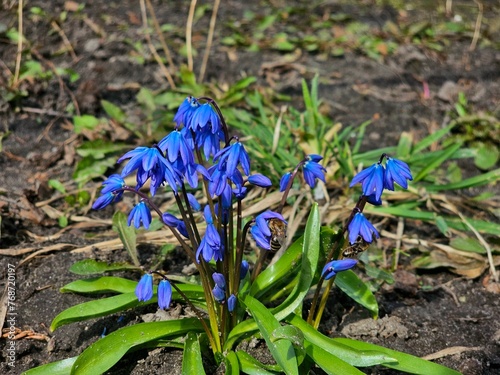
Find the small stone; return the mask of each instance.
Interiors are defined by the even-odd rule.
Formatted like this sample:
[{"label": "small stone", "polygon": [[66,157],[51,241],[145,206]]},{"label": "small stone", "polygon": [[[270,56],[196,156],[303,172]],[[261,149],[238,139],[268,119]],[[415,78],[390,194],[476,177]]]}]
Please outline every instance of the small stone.
[{"label": "small stone", "polygon": [[100,45],[101,44],[99,39],[97,38],[92,38],[94,39],[90,39],[85,43],[84,48],[84,50],[85,52],[92,53],[99,49]]}]

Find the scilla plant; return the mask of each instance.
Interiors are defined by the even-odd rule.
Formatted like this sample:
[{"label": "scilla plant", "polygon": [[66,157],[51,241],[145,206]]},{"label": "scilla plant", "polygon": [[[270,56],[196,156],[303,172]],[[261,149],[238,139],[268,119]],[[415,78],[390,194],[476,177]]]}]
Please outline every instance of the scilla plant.
[{"label": "scilla plant", "polygon": [[[47,373],[96,374],[105,372],[116,364],[129,351],[146,347],[171,346],[184,348],[182,371],[186,374],[204,374],[202,355],[213,354],[213,363],[229,374],[307,374],[314,365],[329,374],[361,374],[357,367],[380,365],[407,372],[425,374],[451,374],[455,372],[442,366],[402,353],[351,339],[327,337],[317,330],[333,282],[377,317],[378,307],[372,293],[351,269],[358,261],[352,257],[380,234],[362,213],[366,204],[380,205],[383,189],[394,190],[394,183],[406,188],[412,177],[409,167],[403,162],[383,154],[378,162],[356,175],[351,185],[361,184],[362,193],[342,230],[321,228],[317,204],[313,205],[302,236],[295,241],[273,265],[265,266],[268,254],[280,249],[285,242],[287,223],[282,214],[293,185],[299,180],[314,188],[318,180],[325,181],[325,168],[320,164],[322,157],[314,154],[305,156],[293,170],[283,176],[280,183],[281,201],[276,209],[264,211],[254,217],[243,217],[246,196],[250,189],[271,187],[271,180],[262,174],[252,174],[251,162],[244,145],[236,136],[232,136],[217,103],[209,97],[187,97],[174,117],[175,129],[158,143],[150,147],[139,147],[126,153],[117,162],[128,161],[121,173],[113,175],[103,182],[103,188],[92,208],[102,209],[119,200],[126,193],[134,194],[138,201],[126,220],[129,226],[149,228],[154,213],[171,232],[197,270],[198,282],[190,283],[166,270],[146,270],[139,281],[107,276],[72,283],[63,290],[83,293],[113,292],[117,295],[79,305],[62,312],[53,320],[52,329],[71,322],[102,316],[140,306],[157,303],[160,309],[169,309],[173,301],[178,301],[192,311],[191,317],[135,324],[117,330],[99,339],[76,357],[30,370],[36,373]],[[264,340],[276,363],[271,365],[261,363],[236,345],[254,335]],[[166,188],[177,204],[164,212],[155,201],[156,192]],[[251,236],[260,250],[252,268],[245,256]],[[310,291],[314,291],[308,312],[303,310],[303,304]],[[128,186],[124,179],[131,174],[135,174],[136,186]]]}]

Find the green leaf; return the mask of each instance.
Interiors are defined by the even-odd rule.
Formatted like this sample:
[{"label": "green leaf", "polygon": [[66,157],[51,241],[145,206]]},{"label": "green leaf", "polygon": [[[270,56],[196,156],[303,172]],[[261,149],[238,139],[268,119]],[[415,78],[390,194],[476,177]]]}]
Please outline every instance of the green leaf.
[{"label": "green leaf", "polygon": [[483,254],[487,254],[485,249],[477,239],[468,237],[466,238],[455,238],[450,241],[450,246],[454,248],[459,250],[477,253]]},{"label": "green leaf", "polygon": [[240,375],[240,367],[239,363],[238,358],[235,352],[231,350],[225,355],[224,359],[226,371],[225,370],[225,375]]},{"label": "green leaf", "polygon": [[95,139],[97,140],[84,142],[76,151],[80,156],[85,157],[91,156],[95,159],[102,159],[106,157],[106,155],[113,154],[124,149],[130,147],[123,143],[119,143],[115,142],[105,141],[101,139]]},{"label": "green leaf", "polygon": [[304,298],[309,291],[316,271],[318,267],[318,263],[320,248],[320,231],[321,225],[318,204],[313,203],[306,225],[302,249],[301,263],[301,267],[299,275],[299,280],[295,287],[286,300],[272,311],[280,321],[294,311],[297,307],[301,305]]},{"label": "green leaf", "polygon": [[419,153],[423,150],[431,146],[432,144],[437,142],[446,135],[450,133],[451,131],[457,124],[455,121],[454,123],[452,123],[446,127],[434,132],[428,136],[423,139],[415,145],[412,151],[412,155],[415,155]]},{"label": "green leaf", "polygon": [[403,132],[400,137],[399,142],[397,148],[396,154],[399,159],[405,159],[409,157],[410,155],[411,147],[413,142],[413,138],[412,133],[404,132]]},{"label": "green leaf", "polygon": [[355,301],[370,311],[373,318],[378,318],[378,305],[376,299],[366,284],[351,270],[347,270],[337,273],[335,280],[335,284],[345,293]]},{"label": "green leaf", "polygon": [[500,150],[496,146],[491,143],[479,143],[476,148],[477,152],[476,156],[474,159],[475,165],[482,170],[486,170],[492,168],[498,162]]},{"label": "green leaf", "polygon": [[430,192],[448,190],[453,190],[482,186],[490,183],[494,183],[500,180],[500,169],[496,169],[470,178],[453,183],[442,185],[430,185],[425,188]]},{"label": "green leaf", "polygon": [[129,254],[134,264],[139,268],[140,264],[138,257],[136,243],[136,232],[134,228],[127,225],[127,218],[125,214],[121,211],[117,211],[114,215],[112,220],[113,224],[113,230],[117,232],[125,248]]},{"label": "green leaf", "polygon": [[328,352],[320,347],[317,346],[306,341],[305,344],[306,351],[309,357],[311,357],[315,363],[323,369],[327,374],[332,375],[360,375],[365,374],[351,365]]},{"label": "green leaf", "polygon": [[[150,300],[146,302],[139,302],[134,292],[125,293],[110,297],[90,301],[77,305],[71,307],[63,311],[56,316],[52,322],[50,329],[53,331],[61,326],[72,323],[108,315],[125,310],[132,307],[143,306],[157,302],[156,292],[157,286],[154,287],[155,296]],[[204,300],[204,295],[201,286],[193,285],[187,285],[179,284],[178,286],[185,295],[194,302]],[[172,294],[172,300],[178,300],[183,299],[175,289]],[[105,284],[99,284],[100,280],[94,279],[89,282],[95,282],[99,286],[103,288],[110,287]],[[83,282],[77,286],[83,289]],[[89,290],[92,290],[92,284],[90,284]],[[124,290],[130,286],[125,285]]]},{"label": "green leaf", "polygon": [[249,354],[240,350],[235,353],[239,362],[239,366],[242,372],[246,374],[253,375],[275,375],[281,372],[279,366],[266,365],[262,363],[253,357]]},{"label": "green leaf", "polygon": [[185,318],[185,319],[156,322],[139,323],[132,326],[122,328],[100,339],[85,350],[79,355],[72,368],[72,374],[77,375],[93,375],[103,373],[115,365],[129,350],[152,341],[169,337],[182,335],[188,332],[200,332],[203,330],[202,325],[197,318]]},{"label": "green leaf", "polygon": [[182,368],[182,375],[201,374],[205,374],[205,371],[203,367],[202,354],[199,339],[197,334],[193,332],[189,332],[186,336],[183,355]]},{"label": "green leaf", "polygon": [[83,159],[78,163],[75,171],[73,175],[73,179],[81,186],[87,182],[97,177],[104,175],[109,168],[113,167],[116,163],[116,159],[112,157],[99,160],[94,159],[91,155]]},{"label": "green leaf", "polygon": [[67,193],[66,192],[66,190],[64,186],[59,180],[51,179],[48,181],[48,185],[59,192],[63,194]]},{"label": "green leaf", "polygon": [[286,321],[300,329],[304,335],[306,341],[341,359],[349,364],[353,366],[362,367],[378,365],[380,364],[396,362],[395,358],[380,351],[376,350],[358,350],[337,342],[320,333],[300,317],[294,314],[293,314],[286,318]]},{"label": "green leaf", "polygon": [[155,99],[154,95],[152,91],[144,87],[142,87],[137,95],[137,102],[142,105],[151,113],[156,109]]},{"label": "green leaf", "polygon": [[[378,212],[413,219],[435,222],[437,214],[432,212],[420,211],[414,210],[400,206],[396,207],[378,207],[374,208],[370,207],[365,208],[366,212]],[[500,236],[500,227],[495,223],[480,220],[467,218],[468,222],[477,230],[482,233],[486,233]],[[452,217],[442,216],[448,226],[448,227],[462,231],[470,231],[470,228],[463,223],[460,218]]]},{"label": "green leaf", "polygon": [[[134,292],[126,293],[106,298],[102,298],[94,301],[91,301],[74,306],[67,309],[58,314],[54,319],[51,324],[50,330],[53,331],[60,327],[60,326],[75,322],[108,315],[136,306],[148,304],[139,302]],[[155,299],[148,301],[148,303],[155,302]]]},{"label": "green leaf", "polygon": [[119,123],[123,123],[126,119],[126,115],[122,109],[114,104],[106,100],[101,100],[101,105],[106,113],[113,119],[117,121]]},{"label": "green leaf", "polygon": [[30,369],[24,372],[23,375],[70,375],[72,366],[78,357],[72,357],[66,359],[50,363]]},{"label": "green leaf", "polygon": [[121,293],[133,293],[137,285],[137,281],[127,279],[118,277],[105,276],[96,278],[77,280],[64,286],[59,290],[63,293],[71,292],[78,293],[106,293],[110,292]]},{"label": "green leaf", "polygon": [[101,273],[113,271],[136,270],[140,270],[139,268],[128,263],[109,263],[92,259],[84,259],[86,260],[79,261],[73,264],[70,268],[70,272],[80,275],[100,274]]},{"label": "green leaf", "polygon": [[271,333],[281,326],[279,322],[263,304],[248,294],[242,301],[246,306],[257,324],[261,333],[264,338],[269,349],[274,358],[281,367],[284,372],[288,375],[298,375],[298,366],[297,361],[292,343],[288,340],[284,339],[278,340],[273,342]]},{"label": "green leaf", "polygon": [[75,133],[79,134],[84,130],[93,130],[100,124],[102,120],[99,119],[94,116],[90,115],[83,115],[81,116],[75,116],[73,117],[74,129]]},{"label": "green leaf", "polygon": [[415,176],[414,181],[418,181],[426,177],[430,173],[440,166],[442,163],[451,158],[452,155],[462,146],[461,142],[457,142],[448,147],[445,151],[438,156],[432,160]]},{"label": "green leaf", "polygon": [[384,353],[387,355],[396,359],[397,363],[382,363],[383,366],[397,370],[415,374],[427,375],[431,374],[434,375],[460,375],[460,373],[456,371],[435,363],[404,353],[393,350],[380,346],[351,339],[343,338],[331,339],[333,341],[357,350],[369,351],[373,350]]}]

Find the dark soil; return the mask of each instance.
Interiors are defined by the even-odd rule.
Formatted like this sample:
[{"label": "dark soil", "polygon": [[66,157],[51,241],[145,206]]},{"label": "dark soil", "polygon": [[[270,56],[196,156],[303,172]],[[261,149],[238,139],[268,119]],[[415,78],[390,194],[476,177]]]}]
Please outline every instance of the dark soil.
[{"label": "dark soil", "polygon": [[[1,279],[6,281],[10,269],[15,269],[15,327],[23,331],[33,330],[37,335],[16,340],[15,367],[9,367],[4,339],[0,343],[0,372],[16,374],[42,364],[77,355],[104,333],[141,321],[143,314],[156,312],[153,306],[142,310],[65,326],[51,333],[48,328],[56,314],[91,297],[59,293],[59,288],[77,278],[67,270],[74,262],[88,257],[109,261],[126,260],[124,250],[105,252],[98,248],[82,253],[72,253],[72,249],[89,245],[111,234],[108,224],[100,228],[71,225],[68,230],[52,239],[46,238],[60,231],[57,221],[35,204],[58,195],[46,185],[51,177],[69,183],[74,169],[74,148],[78,143],[66,118],[60,115],[72,101],[72,94],[82,113],[103,116],[99,101],[105,99],[122,106],[133,106],[136,93],[141,86],[156,89],[168,87],[159,69],[146,51],[147,61],[141,65],[134,57],[133,41],[143,41],[140,6],[138,1],[87,1],[82,12],[70,11],[61,26],[77,57],[74,61],[68,52],[60,52],[66,45],[51,25],[64,9],[65,1],[33,1],[25,9],[25,37],[43,65],[71,68],[81,75],[74,84],[64,79],[63,89],[57,79],[25,81],[20,86],[29,95],[9,102],[4,101],[9,73],[14,71],[16,48],[0,33],[1,86],[0,115],[4,132],[10,132],[3,140],[0,156],[0,199],[2,256],[0,260]],[[408,39],[400,41],[397,51],[376,61],[358,49],[347,50],[339,57],[303,51],[293,64],[287,63],[281,53],[262,45],[260,52],[249,52],[245,48],[223,46],[219,41],[232,33],[227,22],[242,19],[243,10],[265,15],[283,10],[285,1],[249,2],[230,1],[221,8],[207,76],[207,81],[230,84],[247,75],[257,75],[260,84],[291,96],[293,105],[301,106],[301,78],[311,79],[318,72],[321,79],[320,93],[332,118],[346,125],[359,124],[373,118],[363,145],[367,149],[396,144],[401,132],[411,132],[417,140],[440,128],[456,100],[459,91],[464,91],[476,111],[487,111],[498,116],[500,100],[500,52],[483,40],[498,40],[499,34],[493,27],[482,33],[477,47],[470,51],[472,32],[447,37],[442,51],[437,52],[423,44],[411,44]],[[333,337],[348,335],[419,356],[426,356],[449,348],[435,361],[467,374],[500,374],[500,304],[498,295],[486,290],[484,276],[475,280],[461,279],[442,269],[434,273],[420,273],[403,264],[397,272],[395,285],[381,288],[377,294],[382,318],[378,323],[368,320],[369,314],[336,291],[320,329]],[[436,17],[432,2],[422,2],[412,10],[403,12],[389,6],[375,6],[375,2],[325,2],[312,6],[310,1],[286,1],[299,11],[290,13],[289,22],[299,26],[304,33],[313,33],[305,14],[319,15],[341,13],[381,31],[387,20],[397,24],[408,20],[433,22]],[[140,351],[128,357],[109,373],[115,374],[181,374],[181,351],[169,349],[158,349],[153,351]],[[189,5],[187,1],[153,1],[160,24],[170,23],[183,30]],[[203,53],[209,12],[194,25],[194,44],[200,57]],[[178,52],[183,42],[182,32],[171,32],[168,40],[177,65],[185,59]],[[22,249],[43,249],[56,244],[69,244],[61,249],[41,254],[18,267],[19,262],[28,255]],[[0,10],[0,26],[16,27],[16,6]],[[469,24],[474,25],[474,2],[453,2],[455,14],[470,15]],[[485,25],[499,17],[498,3],[485,1],[484,6]],[[258,343],[246,349],[265,359],[264,344]],[[270,36],[286,29],[286,23],[277,23],[267,30]],[[169,261],[179,271],[185,261],[176,254]],[[149,246],[141,252],[145,265],[154,256]],[[424,237],[428,234],[409,220],[407,227]],[[37,18],[28,10],[38,6],[48,14]],[[206,362],[207,373],[215,373],[214,363]],[[83,210],[79,215],[97,218],[96,213]],[[367,373],[392,373],[382,369],[367,369]],[[480,173],[472,164],[467,166],[467,173]],[[429,85],[429,96],[424,95],[423,82]],[[111,209],[102,217],[111,218]],[[140,275],[128,273],[127,277],[136,278]],[[94,192],[97,184],[88,187]]]}]

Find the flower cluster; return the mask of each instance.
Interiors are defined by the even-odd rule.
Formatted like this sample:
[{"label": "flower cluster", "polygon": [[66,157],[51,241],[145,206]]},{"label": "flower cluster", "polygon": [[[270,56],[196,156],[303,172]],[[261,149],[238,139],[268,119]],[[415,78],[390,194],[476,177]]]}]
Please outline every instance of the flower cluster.
[{"label": "flower cluster", "polygon": [[[385,188],[394,192],[394,182],[407,190],[409,181],[413,179],[411,172],[407,164],[402,161],[390,157],[386,154],[383,154],[378,162],[358,173],[353,179],[349,187],[351,187],[359,183],[362,185],[362,195],[360,202],[367,202],[374,205],[381,205],[381,196]],[[379,239],[379,234],[375,227],[369,222],[362,212],[362,208],[358,206],[353,210],[353,215],[348,225],[349,235],[349,243],[354,244],[360,236],[366,243],[371,243],[374,236]],[[381,164],[384,158],[386,159],[385,167]]]},{"label": "flower cluster", "polygon": [[[135,290],[135,293],[139,301],[144,302],[148,301],[153,298],[153,277],[151,273],[147,273],[142,276]],[[161,309],[169,309],[172,297],[172,287],[169,281],[164,277],[159,283],[157,292],[158,298],[158,304]]]}]

